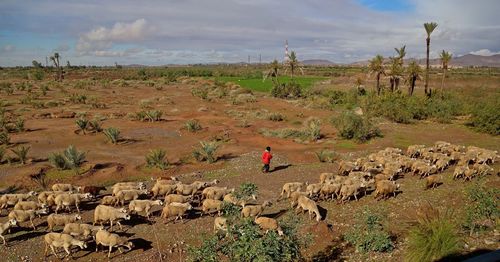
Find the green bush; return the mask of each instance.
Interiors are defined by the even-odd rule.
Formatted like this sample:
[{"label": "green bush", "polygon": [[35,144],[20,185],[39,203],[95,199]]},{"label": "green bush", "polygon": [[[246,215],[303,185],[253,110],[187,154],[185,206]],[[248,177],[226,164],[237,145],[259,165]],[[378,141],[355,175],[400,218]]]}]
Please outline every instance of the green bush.
[{"label": "green bush", "polygon": [[36,70],[33,74],[35,80],[43,80],[45,74],[44,74],[43,70]]},{"label": "green bush", "polygon": [[89,130],[91,130],[93,132],[97,132],[97,133],[102,131],[101,122],[98,120],[97,120],[93,119],[95,120],[90,120],[88,124]]},{"label": "green bush", "polygon": [[251,183],[244,183],[240,185],[240,187],[235,190],[234,195],[238,200],[249,200],[249,199],[257,196],[258,192],[258,188],[255,184]]},{"label": "green bush", "polygon": [[271,90],[271,94],[273,97],[280,98],[288,99],[289,98],[294,99],[302,97],[302,89],[300,85],[296,82],[291,81],[293,82],[285,83],[276,83]]},{"label": "green bush", "polygon": [[145,117],[149,122],[153,122],[160,121],[163,113],[161,110],[150,110],[145,112]]},{"label": "green bush", "polygon": [[332,150],[328,150],[324,149],[317,152],[315,152],[315,154],[320,162],[322,162],[333,163],[337,158],[338,160],[337,154]]},{"label": "green bush", "polygon": [[77,170],[85,161],[86,156],[84,152],[79,151],[72,145],[71,145],[61,153],[51,153],[48,158],[49,162],[56,168],[60,170],[65,170],[72,169]]},{"label": "green bush", "polygon": [[60,170],[64,170],[67,169],[66,165],[66,161],[63,154],[61,153],[51,153],[48,158],[49,163],[56,168]]},{"label": "green bush", "polygon": [[5,147],[1,146],[3,147],[0,147],[0,164],[2,164],[4,156],[6,151]]},{"label": "green bush", "polygon": [[277,122],[282,121],[286,118],[285,117],[283,114],[279,113],[271,113],[267,115],[267,119],[273,121]]},{"label": "green bush", "polygon": [[10,142],[10,138],[9,134],[5,131],[0,131],[0,145],[8,145]]},{"label": "green bush", "polygon": [[345,240],[354,245],[357,250],[363,252],[368,252],[372,251],[383,252],[391,251],[394,247],[389,233],[384,228],[381,223],[382,219],[379,215],[366,208],[361,214],[356,215],[355,224],[352,229],[347,232],[344,236]]},{"label": "green bush", "polygon": [[88,126],[89,122],[88,120],[83,118],[80,118],[76,120],[76,124],[78,128],[78,131],[81,131],[84,135],[85,133],[85,132]]},{"label": "green bush", "polygon": [[105,135],[109,142],[110,142],[113,144],[117,144],[120,140],[120,132],[117,128],[111,127],[110,128],[104,129],[103,134]]},{"label": "green bush", "polygon": [[198,161],[207,161],[208,163],[212,163],[216,162],[217,159],[216,152],[220,146],[219,142],[213,141],[200,141],[200,146],[199,148],[195,148],[193,152],[193,157]]},{"label": "green bush", "polygon": [[471,236],[476,228],[481,229],[485,226],[480,223],[486,221],[494,225],[500,217],[500,209],[498,205],[500,201],[500,189],[488,187],[481,182],[477,182],[467,188],[466,193],[467,200],[466,211],[467,212],[464,227],[469,230]]},{"label": "green bush", "polygon": [[190,132],[196,132],[202,129],[202,127],[199,121],[195,119],[189,119],[185,124],[186,129]]},{"label": "green bush", "polygon": [[411,227],[408,236],[408,246],[406,251],[405,260],[411,262],[427,262],[436,261],[450,255],[454,254],[460,250],[460,239],[455,228],[455,226],[451,221],[451,215],[448,213],[443,215],[429,204],[429,205],[419,211],[415,225]]},{"label": "green bush", "polygon": [[332,122],[339,132],[340,136],[345,139],[353,139],[359,142],[365,142],[375,137],[381,137],[381,132],[379,128],[373,125],[372,121],[366,116],[362,117],[350,111],[344,111],[339,117],[332,119]]},{"label": "green bush", "polygon": [[500,107],[500,97],[498,96],[494,98],[484,101],[480,105],[479,103],[473,107],[471,117],[468,124],[469,126],[478,131],[494,135],[500,135],[500,115],[498,111]]},{"label": "green bush", "polygon": [[306,120],[304,124],[305,124],[305,128],[304,128],[306,135],[311,141],[315,141],[321,138],[321,121],[317,118],[311,117]]},{"label": "green bush", "polygon": [[24,146],[20,146],[20,147],[14,149],[10,149],[18,158],[21,164],[24,165],[26,162],[28,153],[30,149],[30,147],[29,146],[25,147]]},{"label": "green bush", "polygon": [[153,150],[149,150],[151,151],[145,156],[147,168],[148,167],[154,168],[154,167],[158,168],[162,170],[166,169],[168,166],[168,162],[166,158],[166,151],[161,149],[157,149]]}]

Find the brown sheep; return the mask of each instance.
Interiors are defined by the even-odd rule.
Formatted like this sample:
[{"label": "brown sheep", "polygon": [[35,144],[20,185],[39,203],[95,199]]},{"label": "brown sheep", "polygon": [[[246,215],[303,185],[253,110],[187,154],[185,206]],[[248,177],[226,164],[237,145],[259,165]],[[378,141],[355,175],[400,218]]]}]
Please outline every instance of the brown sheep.
[{"label": "brown sheep", "polygon": [[100,191],[105,191],[106,189],[105,187],[99,186],[84,186],[82,189],[82,193],[89,193],[94,196],[98,196],[100,193]]},{"label": "brown sheep", "polygon": [[285,194],[286,194],[286,198],[290,198],[290,194],[293,192],[302,190],[303,187],[308,185],[308,183],[296,182],[288,182],[290,183],[285,183],[282,188],[280,199],[284,198]]},{"label": "brown sheep", "polygon": [[260,216],[263,212],[265,207],[271,206],[273,204],[269,201],[264,201],[263,204],[259,205],[248,205],[243,208],[241,212],[241,216],[246,218],[252,216],[252,217],[256,217]]},{"label": "brown sheep", "polygon": [[374,194],[374,198],[377,199],[380,195],[381,199],[386,198],[393,194],[393,196],[396,196],[397,190],[399,190],[400,185],[395,183],[394,181],[384,180],[376,182],[376,188]]},{"label": "brown sheep", "polygon": [[276,220],[272,218],[262,217],[256,217],[255,220],[255,222],[261,229],[266,231],[266,233],[271,230],[274,230],[278,232],[278,235],[283,236],[283,231]]},{"label": "brown sheep", "polygon": [[130,251],[134,247],[133,243],[129,241],[126,237],[120,237],[119,235],[111,233],[105,230],[99,230],[96,234],[96,252],[97,252],[100,245],[109,247],[108,256],[109,259],[111,256],[111,252],[113,247],[117,247],[121,254],[122,252],[121,247],[125,247]]},{"label": "brown sheep", "polygon": [[77,221],[82,219],[80,215],[79,214],[69,215],[54,214],[50,214],[47,218],[48,229],[49,231],[53,231],[54,226],[64,226],[69,223],[73,223]]},{"label": "brown sheep", "polygon": [[65,257],[66,257],[71,255],[70,248],[70,247],[75,246],[79,246],[81,250],[82,249],[88,248],[85,242],[76,239],[70,235],[62,233],[48,233],[44,236],[45,248],[45,257],[47,257],[48,252],[48,248],[50,247],[54,255],[58,258],[59,258],[55,251],[55,248],[62,247],[63,247],[67,254]]},{"label": "brown sheep", "polygon": [[120,228],[120,230],[122,230],[122,226],[119,220],[122,219],[126,220],[130,220],[130,215],[125,212],[127,211],[122,208],[123,209],[118,209],[111,207],[103,205],[98,205],[95,209],[94,214],[94,218],[93,225],[95,226],[96,223],[100,223],[102,227],[103,226],[103,222],[108,221],[110,222],[110,230],[112,231],[113,226],[113,222],[116,221],[116,222]]},{"label": "brown sheep", "polygon": [[431,175],[425,178],[425,189],[434,188],[438,186],[443,183],[443,179],[442,175]]},{"label": "brown sheep", "polygon": [[26,210],[28,211],[20,210],[14,210],[9,213],[8,216],[9,219],[14,219],[18,222],[24,222],[29,220],[34,231],[36,228],[33,222],[34,217],[39,217],[48,213],[48,209],[41,209],[39,210]]},{"label": "brown sheep", "polygon": [[305,196],[300,196],[298,199],[298,204],[296,210],[296,211],[300,212],[300,209],[302,209],[302,211],[308,211],[311,220],[313,217],[314,214],[316,216],[316,220],[319,222],[321,219],[322,218],[319,212],[316,202],[310,199]]},{"label": "brown sheep", "polygon": [[177,194],[168,194],[170,195],[166,195],[164,199],[165,204],[168,204],[176,202],[179,203],[186,203],[190,201],[190,197],[189,196],[185,196]]},{"label": "brown sheep", "polygon": [[330,196],[332,201],[334,198],[339,196],[342,185],[343,184],[338,183],[335,183],[331,184],[324,184],[320,191],[320,199],[324,199],[322,200],[328,199]]},{"label": "brown sheep", "polygon": [[6,241],[3,235],[4,232],[9,231],[10,231],[10,228],[14,226],[17,226],[17,220],[15,219],[11,219],[6,222],[1,224],[0,225],[0,237],[1,237],[3,241],[3,245],[6,245]]},{"label": "brown sheep", "polygon": [[215,210],[216,212],[217,210],[219,217],[222,209],[222,207],[223,201],[210,199],[205,199],[202,203],[202,214],[208,214]]},{"label": "brown sheep", "polygon": [[192,206],[188,203],[172,203],[165,206],[162,211],[161,216],[164,220],[164,223],[167,223],[167,219],[171,217],[175,217],[174,222],[174,224],[176,220],[180,218],[182,223],[183,219],[183,216],[188,212],[186,211],[192,210]]}]

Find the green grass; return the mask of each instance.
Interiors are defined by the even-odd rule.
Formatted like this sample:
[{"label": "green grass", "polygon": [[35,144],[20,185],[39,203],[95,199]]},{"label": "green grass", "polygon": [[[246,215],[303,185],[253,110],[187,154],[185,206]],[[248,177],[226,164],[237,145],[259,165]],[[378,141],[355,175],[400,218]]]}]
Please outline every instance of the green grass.
[{"label": "green grass", "polygon": [[[232,82],[238,84],[243,87],[249,89],[253,91],[262,92],[270,92],[273,86],[272,80],[269,78],[264,81],[260,78],[255,78],[233,77],[219,77],[218,80],[226,82]],[[307,89],[311,87],[314,83],[318,81],[324,80],[327,78],[323,77],[298,76],[293,79],[298,83],[299,83],[302,88]],[[279,79],[280,83],[289,82],[292,80],[289,76],[280,76]]]},{"label": "green grass", "polygon": [[214,171],[209,171],[204,174],[204,177],[207,179],[217,179],[235,177],[242,175],[236,172],[229,172],[222,170],[212,170]]},{"label": "green grass", "polygon": [[358,146],[357,145],[354,141],[348,140],[341,140],[339,141],[334,146],[334,148],[349,149],[354,149]]}]

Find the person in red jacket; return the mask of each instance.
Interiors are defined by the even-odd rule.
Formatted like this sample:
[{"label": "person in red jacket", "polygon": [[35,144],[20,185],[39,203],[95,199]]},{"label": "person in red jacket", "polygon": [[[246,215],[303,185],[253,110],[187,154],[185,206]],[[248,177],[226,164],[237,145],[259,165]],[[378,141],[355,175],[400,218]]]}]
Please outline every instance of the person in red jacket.
[{"label": "person in red jacket", "polygon": [[270,153],[271,149],[268,145],[262,155],[262,161],[264,165],[262,169],[263,174],[264,173],[268,173],[270,168],[270,163],[272,158],[272,154]]}]

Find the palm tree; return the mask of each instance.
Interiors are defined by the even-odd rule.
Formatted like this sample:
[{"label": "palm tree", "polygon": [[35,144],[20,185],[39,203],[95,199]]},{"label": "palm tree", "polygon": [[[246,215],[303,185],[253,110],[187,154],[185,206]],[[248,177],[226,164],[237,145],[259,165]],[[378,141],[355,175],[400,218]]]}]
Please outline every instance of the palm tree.
[{"label": "palm tree", "polygon": [[295,51],[291,51],[291,52],[288,56],[288,61],[286,61],[286,65],[290,68],[291,76],[292,80],[293,79],[294,73],[297,69],[301,70],[301,71],[303,75],[303,70],[296,56],[296,55]]},{"label": "palm tree", "polygon": [[442,65],[443,72],[441,88],[441,93],[443,96],[443,90],[445,78],[446,72],[448,69],[448,65],[450,61],[452,58],[452,54],[443,50],[442,51],[440,55],[440,58]]},{"label": "palm tree", "polygon": [[264,76],[263,81],[264,81],[269,77],[271,77],[273,82],[278,83],[279,85],[278,79],[279,73],[279,69],[280,71],[281,67],[279,63],[275,58],[270,64],[270,67],[268,71]]},{"label": "palm tree", "polygon": [[60,57],[59,53],[55,52],[53,56],[50,57],[50,59],[53,63],[56,68],[57,73],[56,74],[56,81],[62,81],[63,77],[63,73],[62,69],[60,65],[60,60],[59,62]]},{"label": "palm tree", "polygon": [[382,57],[384,56],[378,55],[370,61],[370,63],[369,67],[371,72],[376,74],[377,82],[376,88],[377,90],[377,94],[380,95],[381,88],[380,87],[380,77],[381,75],[385,75],[385,72],[383,64],[384,58]]},{"label": "palm tree", "polygon": [[409,84],[408,94],[411,96],[413,93],[415,86],[417,80],[421,78],[420,76],[422,72],[421,68],[420,67],[417,63],[416,61],[412,61],[408,66],[407,70],[406,71],[407,75],[407,79],[406,79]]},{"label": "palm tree", "polygon": [[432,92],[430,88],[428,88],[429,68],[429,62],[430,42],[430,36],[431,34],[435,29],[438,25],[437,23],[433,22],[429,23],[424,23],[424,27],[427,33],[426,44],[427,49],[426,50],[426,64],[425,83],[424,87],[425,89],[425,94],[430,97]]},{"label": "palm tree", "polygon": [[391,92],[398,90],[399,82],[400,82],[400,78],[403,72],[403,68],[398,57],[390,57],[391,64],[390,65],[390,70],[388,74],[390,78],[390,88]]},{"label": "palm tree", "polygon": [[[406,54],[405,48],[407,47],[405,45],[400,48],[395,48],[396,54],[397,52],[397,56],[399,63],[400,67],[399,68],[401,69],[401,73],[402,73],[404,64],[404,61],[403,60]],[[400,77],[398,77],[394,79],[394,81],[395,89],[397,90],[399,89]]]}]

